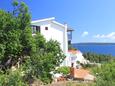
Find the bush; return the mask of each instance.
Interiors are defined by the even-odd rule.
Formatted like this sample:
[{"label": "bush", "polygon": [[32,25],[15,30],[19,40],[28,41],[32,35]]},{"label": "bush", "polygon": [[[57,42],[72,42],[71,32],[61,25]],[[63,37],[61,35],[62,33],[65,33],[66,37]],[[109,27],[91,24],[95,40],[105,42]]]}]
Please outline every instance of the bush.
[{"label": "bush", "polygon": [[56,41],[51,40],[46,42],[44,38],[44,37],[39,34],[35,35],[37,36],[34,36],[36,40],[36,47],[37,45],[36,50],[37,48],[36,52],[32,53],[31,55],[26,61],[23,65],[24,69],[25,70],[26,70],[28,75],[39,79],[43,82],[46,83],[50,83],[52,80],[52,75],[50,73],[51,71],[55,71],[55,67],[59,66],[61,62],[62,62],[65,57],[65,56],[62,51],[60,47],[58,42]]},{"label": "bush", "polygon": [[0,86],[27,86],[27,84],[23,79],[23,75],[22,77],[21,71],[17,70],[15,71],[8,71],[6,74],[0,73]]},{"label": "bush", "polygon": [[96,86],[115,86],[115,62],[114,61],[109,63],[104,64],[100,67],[101,68],[97,67],[93,69],[94,74],[99,74],[95,76],[97,76],[96,82]]},{"label": "bush", "polygon": [[61,67],[57,69],[58,74],[59,73],[64,73],[62,74],[66,75],[70,73],[70,68],[65,66],[63,67]]}]

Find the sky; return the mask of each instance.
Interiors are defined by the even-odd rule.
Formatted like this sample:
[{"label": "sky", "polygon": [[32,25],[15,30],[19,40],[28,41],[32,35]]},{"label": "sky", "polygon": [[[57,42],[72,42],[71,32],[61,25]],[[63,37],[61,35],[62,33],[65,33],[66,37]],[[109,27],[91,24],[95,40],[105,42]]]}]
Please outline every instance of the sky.
[{"label": "sky", "polygon": [[[32,20],[36,20],[40,19],[45,18],[55,17],[56,21],[57,21],[63,24],[63,23],[67,23],[68,25],[69,26],[74,29],[73,34],[72,44],[73,43],[90,42],[115,42],[115,0],[19,0],[24,2],[28,5],[32,18]],[[11,11],[12,9],[11,0],[1,0],[0,3],[0,9],[6,10],[7,11]]]}]

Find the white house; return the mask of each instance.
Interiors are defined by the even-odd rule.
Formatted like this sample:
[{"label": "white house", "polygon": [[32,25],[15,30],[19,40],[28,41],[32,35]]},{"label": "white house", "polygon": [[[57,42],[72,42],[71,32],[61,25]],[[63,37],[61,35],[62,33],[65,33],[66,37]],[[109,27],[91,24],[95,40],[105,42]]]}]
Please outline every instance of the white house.
[{"label": "white house", "polygon": [[[66,55],[67,55],[68,49],[68,42],[71,43],[72,35],[72,29],[67,26],[69,25],[65,24],[62,24],[54,20],[56,19],[53,17],[52,18],[48,18],[39,20],[36,20],[31,22],[33,35],[36,33],[34,32],[40,32],[46,39],[47,40],[54,39],[52,40],[57,40],[60,44],[61,49],[62,49],[65,54]],[[65,61],[63,63],[64,66],[68,65],[67,64],[66,58]]]},{"label": "white house", "polygon": [[[67,55],[68,59],[67,64],[68,62],[68,66],[74,65],[72,66],[74,67],[79,66],[79,64],[80,63],[85,64],[89,63],[89,61],[85,59],[81,51],[77,50],[69,50]],[[78,63],[76,62],[80,62]]]}]

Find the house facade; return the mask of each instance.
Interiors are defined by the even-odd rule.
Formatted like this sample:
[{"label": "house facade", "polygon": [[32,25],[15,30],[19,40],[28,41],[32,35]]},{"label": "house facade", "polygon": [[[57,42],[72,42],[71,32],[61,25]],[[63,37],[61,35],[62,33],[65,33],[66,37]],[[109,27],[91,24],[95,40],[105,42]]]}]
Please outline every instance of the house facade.
[{"label": "house facade", "polygon": [[[69,28],[67,24],[62,24],[54,20],[56,19],[53,17],[52,18],[48,18],[39,20],[36,20],[31,22],[32,30],[32,35],[35,35],[36,32],[40,32],[44,37],[47,41],[51,39],[56,40],[60,43],[60,46],[65,55],[67,55],[68,51],[68,43],[71,43],[72,35],[72,29]],[[62,65],[67,66],[67,62],[65,57],[64,63],[63,61]]]}]

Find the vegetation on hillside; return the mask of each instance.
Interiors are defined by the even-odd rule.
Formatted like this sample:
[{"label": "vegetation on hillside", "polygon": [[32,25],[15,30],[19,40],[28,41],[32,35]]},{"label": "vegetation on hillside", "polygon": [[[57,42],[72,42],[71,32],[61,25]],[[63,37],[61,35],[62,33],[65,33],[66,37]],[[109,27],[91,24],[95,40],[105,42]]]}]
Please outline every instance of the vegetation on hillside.
[{"label": "vegetation on hillside", "polygon": [[110,55],[99,54],[93,53],[87,52],[89,53],[85,53],[83,54],[84,58],[85,58],[91,62],[102,63],[109,62],[115,59],[114,58],[114,57]]},{"label": "vegetation on hillside", "polygon": [[96,81],[95,86],[115,86],[115,61],[114,61],[104,64],[100,67],[96,67],[92,69],[94,74],[95,74],[96,78]]}]

